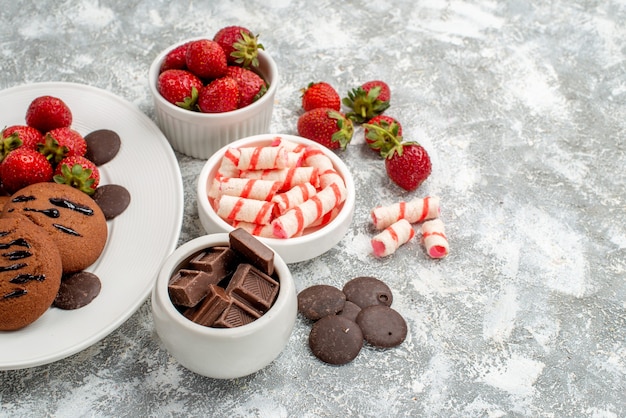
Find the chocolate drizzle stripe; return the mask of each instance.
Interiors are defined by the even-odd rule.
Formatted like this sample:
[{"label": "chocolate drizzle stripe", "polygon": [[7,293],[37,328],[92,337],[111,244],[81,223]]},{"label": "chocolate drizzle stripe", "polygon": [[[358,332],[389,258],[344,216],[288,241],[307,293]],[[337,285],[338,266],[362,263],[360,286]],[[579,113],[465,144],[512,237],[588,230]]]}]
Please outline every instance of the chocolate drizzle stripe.
[{"label": "chocolate drizzle stripe", "polygon": [[11,200],[11,201],[15,203],[25,202],[32,201],[36,200],[36,197],[32,195],[28,196],[23,195],[19,195],[15,197]]},{"label": "chocolate drizzle stripe", "polygon": [[82,236],[81,234],[74,230],[68,227],[59,224],[54,223],[52,226],[64,233],[75,236]]},{"label": "chocolate drizzle stripe", "polygon": [[23,238],[19,238],[6,243],[0,243],[0,249],[7,249],[11,247],[12,246],[18,246],[28,248],[30,248],[30,244]]},{"label": "chocolate drizzle stripe", "polygon": [[40,282],[45,281],[46,277],[44,274],[39,275],[25,274],[19,274],[9,281],[10,283],[19,284],[23,284],[32,281],[36,281]]},{"label": "chocolate drizzle stripe", "polygon": [[8,299],[12,298],[19,297],[26,295],[28,293],[26,289],[17,289],[13,291],[5,294],[3,296],[4,299]]},{"label": "chocolate drizzle stripe", "polygon": [[35,212],[43,214],[51,218],[58,218],[60,217],[60,213],[58,209],[53,208],[45,209],[37,209],[25,207],[22,211],[29,212]]},{"label": "chocolate drizzle stripe", "polygon": [[17,260],[27,258],[32,256],[32,253],[29,251],[23,250],[19,250],[17,251],[13,251],[1,254],[3,258],[4,257],[10,260]]},{"label": "chocolate drizzle stripe", "polygon": [[92,216],[94,213],[93,209],[90,208],[65,199],[59,198],[49,198],[50,203],[58,207],[66,208],[77,212],[87,216]]},{"label": "chocolate drizzle stripe", "polygon": [[25,263],[18,263],[7,266],[1,266],[0,268],[0,272],[13,271],[14,271],[18,270],[27,266],[27,264]]}]

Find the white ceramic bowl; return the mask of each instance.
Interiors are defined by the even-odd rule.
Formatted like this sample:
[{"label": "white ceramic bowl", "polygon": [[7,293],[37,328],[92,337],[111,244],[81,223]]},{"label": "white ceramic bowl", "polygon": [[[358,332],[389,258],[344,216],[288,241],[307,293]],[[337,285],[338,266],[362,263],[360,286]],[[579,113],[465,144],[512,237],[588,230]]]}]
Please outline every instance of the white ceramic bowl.
[{"label": "white ceramic bowl", "polygon": [[193,112],[179,107],[165,100],[159,93],[157,89],[157,83],[160,67],[167,53],[178,46],[193,40],[187,39],[176,45],[171,46],[159,54],[152,64],[149,70],[149,84],[153,99],[158,125],[170,143],[173,149],[189,156],[204,159],[208,158],[217,150],[235,140],[244,137],[269,132],[275,96],[279,80],[278,70],[276,64],[269,54],[262,50],[259,51],[259,65],[258,70],[269,85],[267,92],[257,101],[243,108],[228,112],[211,114],[207,113]]},{"label": "white ceramic bowl", "polygon": [[200,325],[189,320],[179,313],[172,303],[168,293],[168,283],[173,273],[195,253],[209,247],[229,245],[228,233],[206,235],[192,240],[182,245],[169,256],[163,264],[152,292],[152,311],[157,333],[170,354],[182,365],[193,372],[212,378],[231,379],[249,375],[267,366],[279,355],[289,340],[297,316],[297,299],[295,287],[290,271],[280,256],[275,254],[274,264],[280,285],[279,292],[273,305],[263,316],[248,324],[233,328],[213,328]]},{"label": "white ceramic bowl", "polygon": [[321,228],[300,236],[284,239],[259,237],[258,239],[276,251],[287,264],[304,261],[314,258],[326,252],[336,245],[344,236],[348,230],[354,214],[355,206],[355,187],[353,177],[344,162],[332,151],[315,142],[298,136],[282,134],[261,134],[238,140],[224,147],[215,153],[205,164],[199,175],[197,185],[197,202],[199,218],[203,227],[207,233],[229,232],[234,229],[231,225],[217,215],[207,196],[211,185],[223,156],[229,147],[244,147],[266,145],[278,137],[298,143],[319,147],[331,160],[335,169],[344,179],[347,190],[347,196],[338,215],[329,223]]}]

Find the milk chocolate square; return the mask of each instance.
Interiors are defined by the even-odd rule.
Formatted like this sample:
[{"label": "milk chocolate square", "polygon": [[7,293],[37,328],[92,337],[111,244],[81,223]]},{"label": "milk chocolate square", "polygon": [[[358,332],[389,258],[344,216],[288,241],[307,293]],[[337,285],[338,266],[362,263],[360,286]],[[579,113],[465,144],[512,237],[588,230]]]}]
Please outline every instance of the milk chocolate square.
[{"label": "milk chocolate square", "polygon": [[229,233],[230,248],[237,252],[250,263],[266,274],[271,276],[274,272],[274,252],[268,247],[247,231],[241,228],[237,228]]},{"label": "milk chocolate square", "polygon": [[226,293],[234,295],[239,297],[256,309],[262,312],[266,312],[272,305],[278,293],[279,287],[279,283],[269,276],[250,264],[244,263],[239,265],[232,277],[226,289]]},{"label": "milk chocolate square", "polygon": [[229,247],[221,246],[207,248],[189,261],[189,268],[192,269],[207,272],[220,277],[220,280],[230,274],[235,270],[237,263],[237,256]]},{"label": "milk chocolate square", "polygon": [[213,324],[229,305],[231,299],[221,287],[211,284],[208,288],[208,293],[204,299],[194,307],[189,309],[184,312],[184,316],[194,322],[206,326],[212,326]]},{"label": "milk chocolate square", "polygon": [[229,305],[222,313],[218,319],[213,323],[213,327],[232,328],[248,324],[261,317],[262,313],[237,298],[231,298],[231,301]]},{"label": "milk chocolate square", "polygon": [[209,284],[217,284],[221,279],[221,277],[214,276],[208,273],[201,271],[185,269],[180,269],[172,278],[168,286],[168,290],[170,298],[173,304],[188,307],[193,307],[207,295]]}]

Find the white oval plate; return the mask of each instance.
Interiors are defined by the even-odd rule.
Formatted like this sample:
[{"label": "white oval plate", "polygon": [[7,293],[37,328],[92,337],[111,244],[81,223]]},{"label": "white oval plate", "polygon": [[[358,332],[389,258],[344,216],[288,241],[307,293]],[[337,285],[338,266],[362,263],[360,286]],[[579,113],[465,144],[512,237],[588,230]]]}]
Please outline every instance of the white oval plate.
[{"label": "white oval plate", "polygon": [[19,86],[0,91],[0,129],[15,124],[24,124],[27,107],[34,98],[44,95],[57,96],[67,103],[73,114],[72,128],[84,135],[99,129],[109,129],[118,133],[122,141],[120,151],[114,159],[100,167],[102,184],[120,184],[131,193],[131,203],[124,213],[108,222],[109,236],[105,249],[97,261],[87,269],[97,275],[102,283],[101,293],[88,305],[78,310],[66,311],[52,307],[34,323],[18,331],[0,333],[0,370],[20,369],[51,363],[76,353],[92,345],[108,335],[126,321],[146,299],[152,288],[163,260],[175,249],[181,229],[183,210],[183,189],[180,168],[173,152],[165,137],[154,123],[134,105],[107,91],[80,84],[61,82],[51,82]]}]

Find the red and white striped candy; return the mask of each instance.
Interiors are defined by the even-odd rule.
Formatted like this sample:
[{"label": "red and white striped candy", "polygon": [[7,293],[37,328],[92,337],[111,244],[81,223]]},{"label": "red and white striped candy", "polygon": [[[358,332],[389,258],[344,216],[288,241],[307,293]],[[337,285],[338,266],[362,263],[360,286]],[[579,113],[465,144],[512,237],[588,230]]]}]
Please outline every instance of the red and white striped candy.
[{"label": "red and white striped candy", "polygon": [[276,205],[276,210],[278,214],[283,214],[288,210],[298,205],[307,200],[318,192],[316,189],[311,183],[307,182],[295,186],[285,192],[279,193],[274,196],[272,200]]},{"label": "red and white striped candy", "polygon": [[251,234],[256,236],[270,238],[274,238],[273,232],[273,228],[271,224],[262,225],[254,223],[242,221],[233,221],[231,224],[233,228],[242,228]]},{"label": "red and white striped candy", "polygon": [[293,152],[298,153],[304,152],[307,146],[304,144],[297,143],[281,137],[277,137],[271,144],[273,146],[282,146],[286,148],[289,152]]},{"label": "red and white striped candy", "polygon": [[[280,182],[268,180],[239,178],[224,178],[220,180],[216,186],[217,190],[214,197],[219,197],[221,194],[265,201],[271,201],[281,186]],[[211,196],[215,192],[210,192],[209,196]]]},{"label": "red and white striped candy", "polygon": [[246,171],[241,173],[241,177],[248,178],[254,178],[278,181],[282,183],[281,192],[286,191],[299,184],[310,183],[315,187],[319,187],[319,173],[318,169],[314,167],[303,166],[301,167],[294,167],[272,170],[260,170]]},{"label": "red and white striped candy", "polygon": [[449,244],[445,232],[445,227],[440,218],[427,221],[422,224],[422,236],[421,240],[428,254],[432,258],[442,258],[448,255],[449,251]]},{"label": "red and white striped candy", "polygon": [[439,197],[433,196],[432,197],[416,198],[408,202],[403,201],[387,206],[380,206],[372,210],[371,215],[374,226],[378,231],[386,228],[400,219],[405,219],[410,223],[416,223],[435,218],[439,215],[440,210],[439,201]]},{"label": "red and white striped candy", "polygon": [[214,178],[218,180],[223,177],[237,177],[240,175],[240,171],[237,167],[240,153],[238,148],[230,148],[226,150],[225,154],[220,163],[220,165]]},{"label": "red and white striped candy", "polygon": [[320,172],[325,172],[328,170],[335,170],[331,160],[328,156],[324,154],[322,150],[316,147],[307,147],[304,154],[304,164],[308,166],[317,167]]},{"label": "red and white striped candy", "polygon": [[288,158],[287,155],[287,151],[284,147],[260,146],[254,147],[243,147],[239,148],[240,153],[237,165],[237,168],[243,171],[250,170],[281,169],[287,167]]},{"label": "red and white striped candy", "polygon": [[319,218],[310,225],[309,224],[309,228],[312,228],[324,226],[331,222],[338,214],[341,210],[337,207],[335,207],[329,212]]},{"label": "red and white striped candy", "polygon": [[320,172],[319,177],[319,183],[321,188],[324,188],[331,184],[331,183],[338,182],[346,186],[343,178],[335,169],[330,169],[323,172]]},{"label": "red and white striped candy", "polygon": [[216,214],[227,221],[244,221],[259,224],[266,224],[270,223],[275,203],[252,199],[227,195],[223,194],[216,201]]},{"label": "red and white striped candy", "polygon": [[339,183],[333,183],[306,201],[286,212],[272,221],[274,229],[274,235],[279,238],[288,238],[300,233],[318,219],[336,207],[344,201],[346,197],[346,189],[344,185]]},{"label": "red and white striped candy", "polygon": [[405,219],[401,219],[386,228],[371,239],[371,245],[375,256],[382,257],[389,255],[395,252],[399,247],[407,242],[414,237],[415,232],[411,224]]}]

